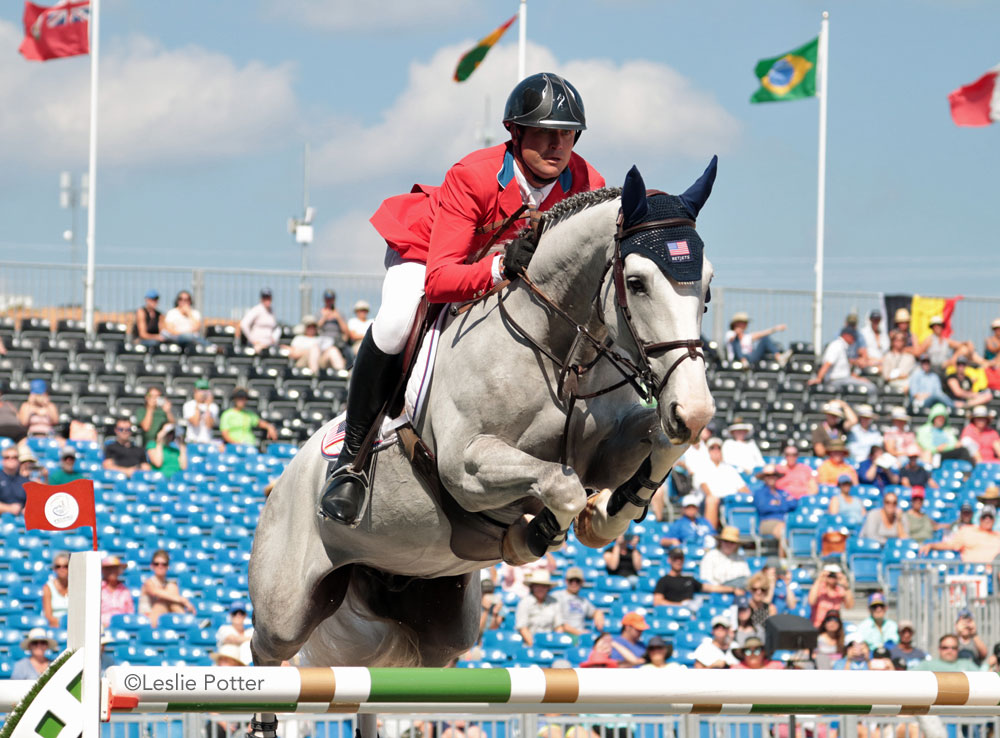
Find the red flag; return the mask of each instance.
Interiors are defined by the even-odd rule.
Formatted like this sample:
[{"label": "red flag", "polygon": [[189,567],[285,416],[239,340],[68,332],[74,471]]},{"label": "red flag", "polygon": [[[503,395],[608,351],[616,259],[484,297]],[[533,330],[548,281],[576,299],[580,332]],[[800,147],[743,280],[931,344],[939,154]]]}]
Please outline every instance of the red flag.
[{"label": "red flag", "polygon": [[960,295],[947,299],[946,298],[942,312],[943,324],[944,328],[943,335],[945,338],[952,336],[952,331],[951,320],[958,301],[964,300],[964,296]]},{"label": "red flag", "polygon": [[38,6],[26,0],[23,19],[25,37],[20,46],[19,51],[26,59],[40,61],[89,53],[89,0],[64,0],[53,7]]},{"label": "red flag", "polygon": [[49,485],[33,482],[24,483],[27,500],[23,511],[26,530],[39,530],[62,531],[72,528],[90,526],[94,533],[94,547],[97,551],[96,538],[96,517],[93,480],[80,479],[61,485]]},{"label": "red flag", "polygon": [[1000,85],[996,84],[1000,68],[994,68],[973,83],[959,88],[949,94],[951,113],[954,123],[959,126],[986,126],[1000,119]]}]

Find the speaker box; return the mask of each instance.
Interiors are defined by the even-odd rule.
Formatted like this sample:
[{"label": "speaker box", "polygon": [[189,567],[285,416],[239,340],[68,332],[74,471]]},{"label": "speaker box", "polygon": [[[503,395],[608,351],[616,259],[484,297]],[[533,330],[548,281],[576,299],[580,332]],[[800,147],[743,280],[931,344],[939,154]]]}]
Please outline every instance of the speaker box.
[{"label": "speaker box", "polygon": [[814,649],[817,644],[818,631],[809,619],[789,614],[780,614],[769,617],[765,622],[765,646],[767,653],[772,654],[777,650],[787,650]]}]

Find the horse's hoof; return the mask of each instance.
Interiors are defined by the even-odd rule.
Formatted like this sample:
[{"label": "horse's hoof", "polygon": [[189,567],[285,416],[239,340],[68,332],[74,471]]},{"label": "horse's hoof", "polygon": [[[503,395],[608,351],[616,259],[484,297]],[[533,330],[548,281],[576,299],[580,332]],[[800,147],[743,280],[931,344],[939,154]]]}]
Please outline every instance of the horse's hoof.
[{"label": "horse's hoof", "polygon": [[501,554],[504,562],[513,566],[518,566],[533,562],[540,558],[531,552],[527,543],[528,526],[534,516],[525,514],[508,527],[501,542]]},{"label": "horse's hoof", "polygon": [[594,528],[594,517],[598,510],[601,503],[606,504],[612,493],[610,489],[604,489],[588,497],[584,508],[574,520],[574,531],[577,538],[583,545],[597,549],[603,548],[611,544],[616,539],[612,538],[606,538],[597,534]]}]

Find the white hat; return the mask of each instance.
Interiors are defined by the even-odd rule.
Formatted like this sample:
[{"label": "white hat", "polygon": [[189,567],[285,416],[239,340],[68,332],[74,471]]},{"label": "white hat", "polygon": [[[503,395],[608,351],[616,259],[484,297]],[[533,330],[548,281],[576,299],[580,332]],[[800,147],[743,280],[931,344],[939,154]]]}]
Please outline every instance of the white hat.
[{"label": "white hat", "polygon": [[904,407],[900,406],[894,406],[890,412],[890,418],[893,420],[898,420],[909,421],[910,417],[907,413]]},{"label": "white hat", "polygon": [[717,615],[711,619],[711,625],[713,628],[718,625],[723,625],[727,627],[727,628],[731,628],[732,623],[731,618],[725,615]]},{"label": "white hat", "polygon": [[236,644],[230,643],[224,643],[217,651],[210,654],[212,661],[217,664],[220,657],[226,657],[235,660],[242,666],[248,666],[243,658],[240,647]]},{"label": "white hat", "polygon": [[868,404],[862,404],[858,406],[856,413],[859,417],[875,418],[876,414],[872,406]]},{"label": "white hat", "polygon": [[822,407],[822,412],[825,414],[833,415],[840,418],[844,418],[844,413],[840,406],[831,402],[827,402]]},{"label": "white hat", "polygon": [[824,565],[822,571],[825,573],[834,573],[838,574],[842,573],[842,569],[839,565],[831,563]]},{"label": "white hat", "polygon": [[35,627],[30,630],[25,638],[20,643],[22,650],[28,651],[30,643],[37,641],[45,641],[48,645],[48,650],[55,651],[58,647],[57,642],[49,636],[48,632],[43,627]]},{"label": "white hat", "polygon": [[370,304],[365,300],[361,299],[356,302],[353,307],[353,311],[364,310],[370,310]]},{"label": "white hat", "polygon": [[934,325],[943,325],[944,323],[943,317],[939,315],[935,315],[929,319],[929,325],[933,326]]},{"label": "white hat", "polygon": [[524,583],[528,585],[532,585],[536,584],[550,586],[555,585],[548,570],[539,568],[528,572],[524,579]]},{"label": "white hat", "polygon": [[700,502],[699,497],[693,494],[687,494],[682,497],[681,502],[681,507],[694,506],[698,506]]}]

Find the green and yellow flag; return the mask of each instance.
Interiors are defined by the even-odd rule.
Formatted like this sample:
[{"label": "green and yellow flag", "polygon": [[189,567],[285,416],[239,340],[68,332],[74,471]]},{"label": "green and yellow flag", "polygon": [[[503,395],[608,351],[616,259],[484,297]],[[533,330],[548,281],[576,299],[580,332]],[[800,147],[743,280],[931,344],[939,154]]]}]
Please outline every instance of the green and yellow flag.
[{"label": "green and yellow flag", "polygon": [[458,63],[453,77],[454,81],[459,82],[465,81],[481,63],[490,49],[499,41],[502,36],[519,17],[515,15],[506,22],[478,42],[476,46],[462,56]]},{"label": "green and yellow flag", "polygon": [[759,60],[755,68],[755,76],[760,80],[761,86],[751,97],[751,103],[792,100],[816,96],[816,76],[819,36],[803,45],[778,57]]}]

